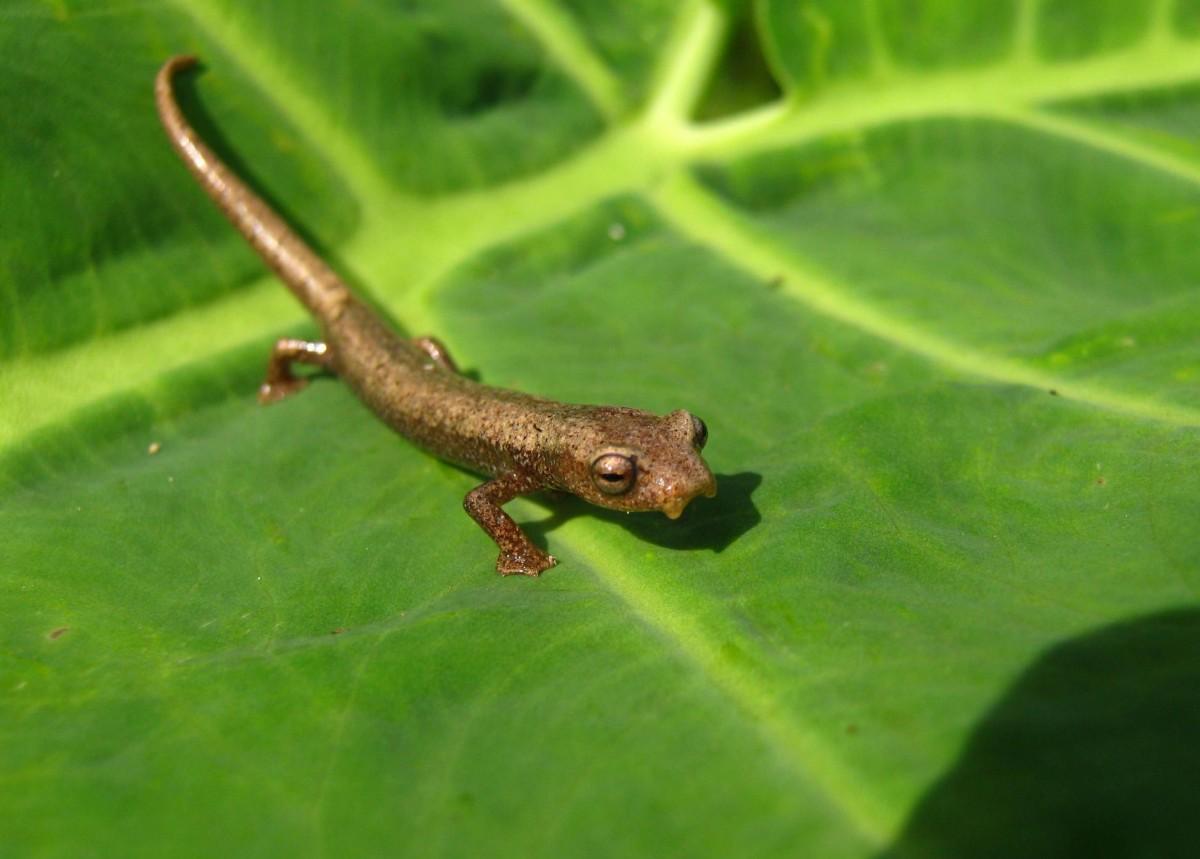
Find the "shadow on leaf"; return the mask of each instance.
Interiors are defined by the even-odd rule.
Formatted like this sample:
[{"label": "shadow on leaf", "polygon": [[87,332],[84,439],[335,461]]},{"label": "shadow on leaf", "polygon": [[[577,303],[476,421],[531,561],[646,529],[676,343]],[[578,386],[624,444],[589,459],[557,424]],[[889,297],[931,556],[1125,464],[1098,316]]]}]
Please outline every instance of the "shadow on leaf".
[{"label": "shadow on leaf", "polygon": [[976,728],[957,764],[923,797],[894,844],[880,859],[911,857],[1161,857],[1194,855],[1200,822],[1200,610],[1166,612],[1109,627],[1054,647],[1034,663]]},{"label": "shadow on leaf", "polygon": [[293,207],[277,197],[261,182],[255,169],[244,160],[214,119],[199,94],[199,79],[209,68],[201,61],[195,69],[174,78],[173,89],[177,100],[187,119],[206,143],[244,184],[267,203],[299,238],[332,267],[337,274],[352,290],[358,298],[366,303],[402,336],[410,336],[388,309],[374,298],[370,289],[356,276],[337,248],[326,243],[308,229]]},{"label": "shadow on leaf", "polygon": [[718,495],[713,499],[699,498],[690,504],[681,519],[673,522],[660,513],[649,512],[630,514],[598,507],[565,494],[546,495],[545,503],[553,509],[553,515],[540,521],[522,524],[522,528],[540,545],[546,545],[546,535],[576,516],[592,516],[621,526],[638,538],[662,547],[677,550],[697,550],[708,549],[720,553],[761,521],[761,516],[753,502],[752,495],[762,481],[761,474],[750,472],[728,475],[717,475]]}]

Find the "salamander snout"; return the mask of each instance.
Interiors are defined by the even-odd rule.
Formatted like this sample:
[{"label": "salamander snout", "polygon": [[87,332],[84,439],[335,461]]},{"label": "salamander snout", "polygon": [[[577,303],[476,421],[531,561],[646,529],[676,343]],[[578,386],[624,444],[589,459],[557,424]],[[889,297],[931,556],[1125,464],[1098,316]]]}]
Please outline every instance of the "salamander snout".
[{"label": "salamander snout", "polygon": [[665,449],[658,451],[661,464],[658,477],[660,482],[660,503],[656,506],[671,519],[677,519],[691,500],[698,496],[714,497],[716,493],[716,481],[700,453],[708,441],[708,429],[703,421],[686,410],[676,410],[663,420],[668,437],[674,436],[674,443],[662,445]]},{"label": "salamander snout", "polygon": [[715,497],[717,490],[715,479],[703,461],[698,461],[698,468],[674,485],[671,489],[661,508],[663,513],[670,519],[678,519],[689,503],[698,496]]}]

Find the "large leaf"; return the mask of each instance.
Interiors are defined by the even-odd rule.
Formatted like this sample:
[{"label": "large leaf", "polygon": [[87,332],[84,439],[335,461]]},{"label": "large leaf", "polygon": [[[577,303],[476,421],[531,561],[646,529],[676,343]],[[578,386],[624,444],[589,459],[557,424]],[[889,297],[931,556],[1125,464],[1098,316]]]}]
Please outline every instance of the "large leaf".
[{"label": "large leaf", "polygon": [[[2,12],[0,296],[0,854],[45,856],[266,854],[826,856],[1189,852],[1199,694],[1200,326],[1200,2],[1066,0],[768,0],[757,5],[447,0],[160,4],[11,0]],[[694,411],[707,419],[722,494],[676,521],[614,516],[559,497],[511,508],[564,563],[537,581],[493,575],[494,548],[459,508],[474,479],[396,440],[332,379],[265,410],[252,397],[271,337],[314,330],[173,160],[153,117],[149,82],[166,55],[198,52],[208,68],[182,84],[184,107],[215,145],[351,278],[411,332],[434,332],[487,381],[558,398]],[[778,85],[777,101],[740,108]]]}]

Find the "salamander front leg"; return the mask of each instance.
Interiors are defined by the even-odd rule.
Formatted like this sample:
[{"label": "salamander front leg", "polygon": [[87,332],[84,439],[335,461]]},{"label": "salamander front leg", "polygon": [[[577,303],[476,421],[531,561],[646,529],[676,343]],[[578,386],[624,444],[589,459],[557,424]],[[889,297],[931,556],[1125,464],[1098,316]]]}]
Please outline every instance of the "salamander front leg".
[{"label": "salamander front leg", "polygon": [[274,345],[269,361],[265,380],[259,389],[258,396],[259,402],[263,404],[273,403],[303,388],[307,383],[307,379],[295,376],[292,372],[291,365],[296,362],[327,368],[331,365],[331,354],[326,344],[321,342],[311,342],[298,339],[285,338],[277,341]]},{"label": "salamander front leg", "polygon": [[450,356],[446,347],[440,340],[434,337],[426,336],[415,338],[412,342],[420,349],[437,365],[453,373],[459,372],[457,366]]},{"label": "salamander front leg", "polygon": [[558,563],[556,559],[535,546],[511,518],[500,507],[516,496],[542,488],[536,482],[522,475],[514,473],[496,478],[475,488],[464,498],[464,507],[469,514],[501,549],[495,569],[503,575],[522,574],[536,576]]}]

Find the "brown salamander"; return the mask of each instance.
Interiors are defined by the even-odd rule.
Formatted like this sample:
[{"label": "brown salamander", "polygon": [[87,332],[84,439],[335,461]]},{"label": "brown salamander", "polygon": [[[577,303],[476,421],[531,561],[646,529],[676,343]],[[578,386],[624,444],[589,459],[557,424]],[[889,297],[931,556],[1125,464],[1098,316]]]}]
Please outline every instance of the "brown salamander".
[{"label": "brown salamander", "polygon": [[708,437],[704,422],[681,409],[662,417],[633,408],[565,404],[478,383],[460,374],[443,345],[431,336],[406,340],[387,327],[289,227],[218,159],[186,121],[173,97],[173,74],[194,65],[195,58],[183,56],[168,60],[157,74],[155,95],[159,116],[174,148],[197,180],[230,221],[318,321],[324,338],[320,343],[285,338],[275,343],[258,397],[262,403],[272,403],[302,388],[307,380],[292,373],[294,363],[314,365],[337,374],[389,426],[437,456],[492,477],[465,495],[464,508],[501,549],[496,567],[500,573],[537,575],[557,560],[534,545],[501,507],[515,496],[545,489],[564,490],[599,506],[626,511],[660,510],[675,519],[696,495],[715,496],[716,481],[700,454]]}]

